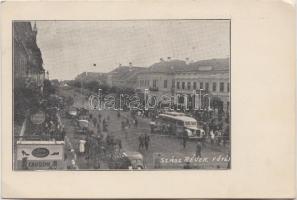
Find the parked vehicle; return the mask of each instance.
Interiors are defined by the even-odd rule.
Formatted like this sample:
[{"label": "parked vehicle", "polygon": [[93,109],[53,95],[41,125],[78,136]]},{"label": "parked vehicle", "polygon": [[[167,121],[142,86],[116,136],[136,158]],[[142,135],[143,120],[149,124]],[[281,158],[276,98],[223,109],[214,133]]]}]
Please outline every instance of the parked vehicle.
[{"label": "parked vehicle", "polygon": [[71,119],[77,118],[78,114],[78,112],[77,108],[73,107],[70,107],[68,110],[68,112],[66,114],[67,117]]},{"label": "parked vehicle", "polygon": [[117,155],[114,156],[109,162],[109,168],[112,169],[129,169],[140,170],[145,168],[144,161],[142,154],[138,152],[134,152],[127,151],[123,152],[122,152]]},{"label": "parked vehicle", "polygon": [[182,113],[168,113],[164,114],[160,114],[158,115],[156,120],[150,123],[152,133],[157,133],[176,136],[179,137],[183,137],[186,133],[186,136],[190,139],[201,139],[205,134],[203,128],[199,127],[197,123],[196,119],[193,118],[185,115]]}]

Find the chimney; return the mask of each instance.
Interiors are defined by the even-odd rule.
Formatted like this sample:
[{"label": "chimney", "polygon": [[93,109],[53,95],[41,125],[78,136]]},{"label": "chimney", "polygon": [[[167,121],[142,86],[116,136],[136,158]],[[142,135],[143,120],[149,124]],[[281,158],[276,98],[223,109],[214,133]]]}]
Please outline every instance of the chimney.
[{"label": "chimney", "polygon": [[164,62],[164,59],[162,58],[160,58],[160,62]]},{"label": "chimney", "polygon": [[120,67],[123,65],[120,63],[119,66]]},{"label": "chimney", "polygon": [[132,67],[132,62],[129,62],[129,66]]},{"label": "chimney", "polygon": [[170,61],[171,59],[171,57],[167,57],[167,60]]}]

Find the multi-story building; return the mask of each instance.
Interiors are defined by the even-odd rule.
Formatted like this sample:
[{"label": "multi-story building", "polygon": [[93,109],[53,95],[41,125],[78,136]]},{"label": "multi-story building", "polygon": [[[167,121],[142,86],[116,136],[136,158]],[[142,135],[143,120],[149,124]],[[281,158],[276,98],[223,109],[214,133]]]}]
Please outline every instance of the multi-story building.
[{"label": "multi-story building", "polygon": [[43,66],[43,62],[40,49],[37,45],[36,40],[37,32],[36,23],[32,28],[31,22],[13,22],[13,46],[14,52],[13,56],[14,72],[14,83],[15,87],[19,87],[27,85],[34,85],[42,89],[44,79],[46,78],[46,74]]},{"label": "multi-story building", "polygon": [[107,74],[107,82],[109,86],[123,87],[130,88],[135,88],[135,86],[137,82],[137,75],[145,68],[141,67],[137,67],[132,65],[132,63],[129,63],[129,66],[125,66],[119,65],[118,67]]},{"label": "multi-story building", "polygon": [[224,110],[229,110],[230,100],[230,80],[229,59],[212,59],[189,63],[189,64],[184,61],[176,60],[162,61],[151,66],[146,70],[138,74],[137,89],[143,91],[149,89],[151,95],[158,95],[167,94],[174,95],[179,94],[183,95],[185,94],[192,95],[194,90],[199,94],[201,92],[208,95],[212,99],[216,98],[223,102]]}]

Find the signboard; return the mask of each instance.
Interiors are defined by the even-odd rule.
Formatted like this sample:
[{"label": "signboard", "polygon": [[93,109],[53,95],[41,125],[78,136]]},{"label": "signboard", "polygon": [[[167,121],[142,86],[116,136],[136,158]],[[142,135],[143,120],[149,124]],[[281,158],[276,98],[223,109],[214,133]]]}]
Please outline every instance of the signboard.
[{"label": "signboard", "polygon": [[36,170],[41,169],[63,169],[64,167],[64,142],[58,141],[60,142],[46,141],[21,141],[17,143],[16,153],[16,157],[18,165],[17,164],[18,169]]},{"label": "signboard", "polygon": [[31,116],[31,122],[34,124],[42,124],[45,120],[45,116],[44,112],[40,111],[36,113]]}]

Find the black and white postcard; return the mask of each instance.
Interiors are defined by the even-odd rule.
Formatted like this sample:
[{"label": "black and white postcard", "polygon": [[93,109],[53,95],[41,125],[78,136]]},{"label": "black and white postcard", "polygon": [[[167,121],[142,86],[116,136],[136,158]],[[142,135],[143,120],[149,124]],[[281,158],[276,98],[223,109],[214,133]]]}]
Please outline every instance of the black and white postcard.
[{"label": "black and white postcard", "polygon": [[275,1],[270,3],[255,0],[238,2],[224,1],[219,3],[182,1],[132,2],[43,2],[3,3],[2,66],[2,123],[3,168],[5,196],[19,198],[139,198],[144,197],[165,198],[198,197],[217,198],[246,197],[293,197],[295,148],[294,135],[294,51],[294,10],[289,2]]}]

